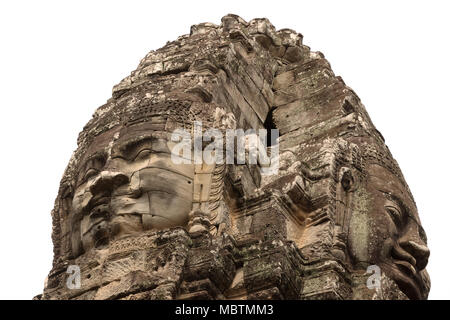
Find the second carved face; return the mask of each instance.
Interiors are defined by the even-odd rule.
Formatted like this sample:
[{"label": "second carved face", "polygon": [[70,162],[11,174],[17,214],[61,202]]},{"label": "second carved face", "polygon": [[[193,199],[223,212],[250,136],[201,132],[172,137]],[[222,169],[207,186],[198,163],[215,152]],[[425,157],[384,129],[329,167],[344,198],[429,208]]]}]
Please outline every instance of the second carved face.
[{"label": "second carved face", "polygon": [[159,229],[187,225],[188,215],[192,208],[192,202],[194,171],[193,165],[187,164],[173,164],[171,160],[171,142],[164,133],[157,133],[147,130],[145,124],[128,127],[124,127],[120,130],[112,130],[96,137],[87,152],[78,171],[78,177],[72,203],[73,224],[79,226],[78,240],[72,240],[73,245],[81,247],[73,250],[86,252],[92,248],[106,245],[110,240],[131,234],[135,234],[146,230]]},{"label": "second carved face", "polygon": [[426,236],[419,219],[416,207],[405,186],[401,183],[400,179],[385,168],[377,164],[372,164],[367,167],[368,177],[367,183],[355,190],[353,198],[352,215],[349,227],[349,245],[350,255],[354,264],[365,264],[378,265],[390,278],[394,280],[403,292],[411,299],[422,299],[421,292],[428,292],[422,288],[428,284],[428,276],[425,270],[430,252],[426,244]]}]

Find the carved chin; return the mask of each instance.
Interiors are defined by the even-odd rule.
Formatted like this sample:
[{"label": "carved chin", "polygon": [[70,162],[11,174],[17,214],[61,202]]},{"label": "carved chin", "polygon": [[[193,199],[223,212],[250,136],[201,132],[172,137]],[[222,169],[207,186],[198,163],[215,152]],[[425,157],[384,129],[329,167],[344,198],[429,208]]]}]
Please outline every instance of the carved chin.
[{"label": "carved chin", "polygon": [[403,265],[401,262],[396,263],[392,262],[389,264],[385,264],[383,267],[387,275],[397,284],[400,289],[409,299],[414,300],[419,300],[423,299],[422,292],[424,285],[423,281],[418,272],[412,272],[408,267]]}]

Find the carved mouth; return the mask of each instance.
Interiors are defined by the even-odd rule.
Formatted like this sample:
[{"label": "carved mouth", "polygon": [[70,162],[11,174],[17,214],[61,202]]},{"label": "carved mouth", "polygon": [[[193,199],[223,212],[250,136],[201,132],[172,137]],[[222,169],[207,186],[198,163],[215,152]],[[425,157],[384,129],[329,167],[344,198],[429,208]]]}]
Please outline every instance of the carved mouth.
[{"label": "carved mouth", "polygon": [[418,299],[422,299],[422,290],[424,287],[424,283],[421,277],[416,263],[417,263],[416,259],[408,252],[404,250],[397,244],[395,244],[392,249],[391,253],[393,266],[392,264],[393,277],[400,289],[411,299],[417,300]]},{"label": "carved mouth", "polygon": [[417,271],[415,267],[410,263],[407,261],[395,260],[394,263],[401,271],[411,277],[416,277],[417,273]]},{"label": "carved mouth", "polygon": [[409,299],[414,300],[418,300],[422,299],[422,289],[424,285],[423,281],[419,273],[414,265],[407,261],[403,260],[394,260],[393,264],[390,268],[392,273],[392,277],[399,287],[403,293],[407,295]]},{"label": "carved mouth", "polygon": [[110,217],[110,209],[109,204],[99,204],[92,208],[89,215],[91,221],[95,221],[98,219],[106,219]]},{"label": "carved mouth", "polygon": [[111,199],[111,197],[107,196],[98,196],[91,199],[88,206],[89,216],[93,221],[97,218],[102,218],[108,216],[109,216],[109,210],[110,212],[109,206]]},{"label": "carved mouth", "polygon": [[88,207],[91,211],[96,207],[100,205],[107,205],[110,203],[111,197],[109,196],[96,196],[90,200]]},{"label": "carved mouth", "polygon": [[110,230],[108,225],[102,225],[103,220],[99,222],[92,226],[94,242],[94,247],[98,248],[98,247],[109,244],[110,234]]},{"label": "carved mouth", "polygon": [[[94,231],[94,235],[101,231],[102,228],[100,224],[109,220],[111,216],[110,212],[110,208],[109,204],[111,199],[110,197],[103,196],[101,197],[97,197],[92,199],[87,207],[90,208],[88,216],[89,216],[90,224],[89,228],[85,232],[84,234],[90,233],[92,229]],[[99,230],[95,230],[96,227]]]},{"label": "carved mouth", "polygon": [[89,230],[86,230],[84,234],[90,233],[92,229],[93,230],[95,236],[95,233],[100,232],[100,231],[105,228],[102,228],[101,223],[105,222],[107,220],[104,218],[99,218],[96,222],[91,224],[88,229]]}]

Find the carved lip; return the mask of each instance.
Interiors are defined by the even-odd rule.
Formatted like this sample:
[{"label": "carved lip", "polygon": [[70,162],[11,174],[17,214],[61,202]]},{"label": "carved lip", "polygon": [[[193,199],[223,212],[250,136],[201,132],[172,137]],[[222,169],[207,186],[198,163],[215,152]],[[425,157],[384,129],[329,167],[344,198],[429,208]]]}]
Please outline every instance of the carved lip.
[{"label": "carved lip", "polygon": [[98,218],[95,222],[90,225],[89,228],[82,234],[84,235],[88,233],[93,229],[99,225],[101,223],[107,221],[107,219],[105,218]]},{"label": "carved lip", "polygon": [[84,234],[89,232],[98,225],[104,221],[109,220],[110,216],[110,210],[109,205],[111,198],[106,196],[98,197],[92,199],[89,204],[89,218],[91,222],[89,227]]},{"label": "carved lip", "polygon": [[89,212],[89,216],[93,219],[98,215],[98,216],[102,216],[102,213],[106,213],[109,209],[109,205],[111,200],[111,196],[97,196],[99,197],[95,197],[89,202],[87,210]]},{"label": "carved lip", "polygon": [[405,273],[412,277],[415,277],[417,273],[417,271],[415,267],[409,262],[404,260],[395,260],[394,263],[396,265]]},{"label": "carved lip", "polygon": [[423,280],[420,275],[415,266],[408,261],[402,260],[393,260],[394,265],[393,268],[394,274],[393,276],[400,289],[411,299],[416,300],[422,299],[422,295],[421,290],[424,286]]},{"label": "carved lip", "polygon": [[97,206],[102,205],[107,205],[110,203],[111,199],[111,197],[109,196],[97,196],[93,198],[89,201],[88,209],[89,208],[90,210],[90,214]]}]

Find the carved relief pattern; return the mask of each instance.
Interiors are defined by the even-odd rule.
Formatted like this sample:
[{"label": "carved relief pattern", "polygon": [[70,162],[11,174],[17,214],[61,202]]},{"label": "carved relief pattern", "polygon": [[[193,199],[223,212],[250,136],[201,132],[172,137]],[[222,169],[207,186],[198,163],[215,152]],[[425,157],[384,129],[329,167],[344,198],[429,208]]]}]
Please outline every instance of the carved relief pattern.
[{"label": "carved relief pattern", "polygon": [[[313,51],[302,43],[303,36],[290,29],[277,30],[267,19],[255,19],[248,22],[235,15],[226,15],[220,25],[205,23],[193,26],[190,33],[147,55],[132,73],[113,88],[112,98],[98,109],[79,135],[78,145],[64,174],[52,214],[53,224],[54,263],[41,299],[422,299],[426,299],[430,285],[426,268],[429,252],[412,195],[399,168],[356,93],[334,74],[322,53]],[[202,122],[202,132],[214,127],[223,133],[228,129],[279,129],[279,170],[277,175],[264,176],[257,164],[188,164],[178,167],[170,164],[170,134],[177,129],[185,129],[194,137],[194,121]],[[80,265],[83,286],[75,291],[65,287],[67,265]],[[374,291],[366,286],[366,268],[374,264],[381,268],[381,287]]]}]

